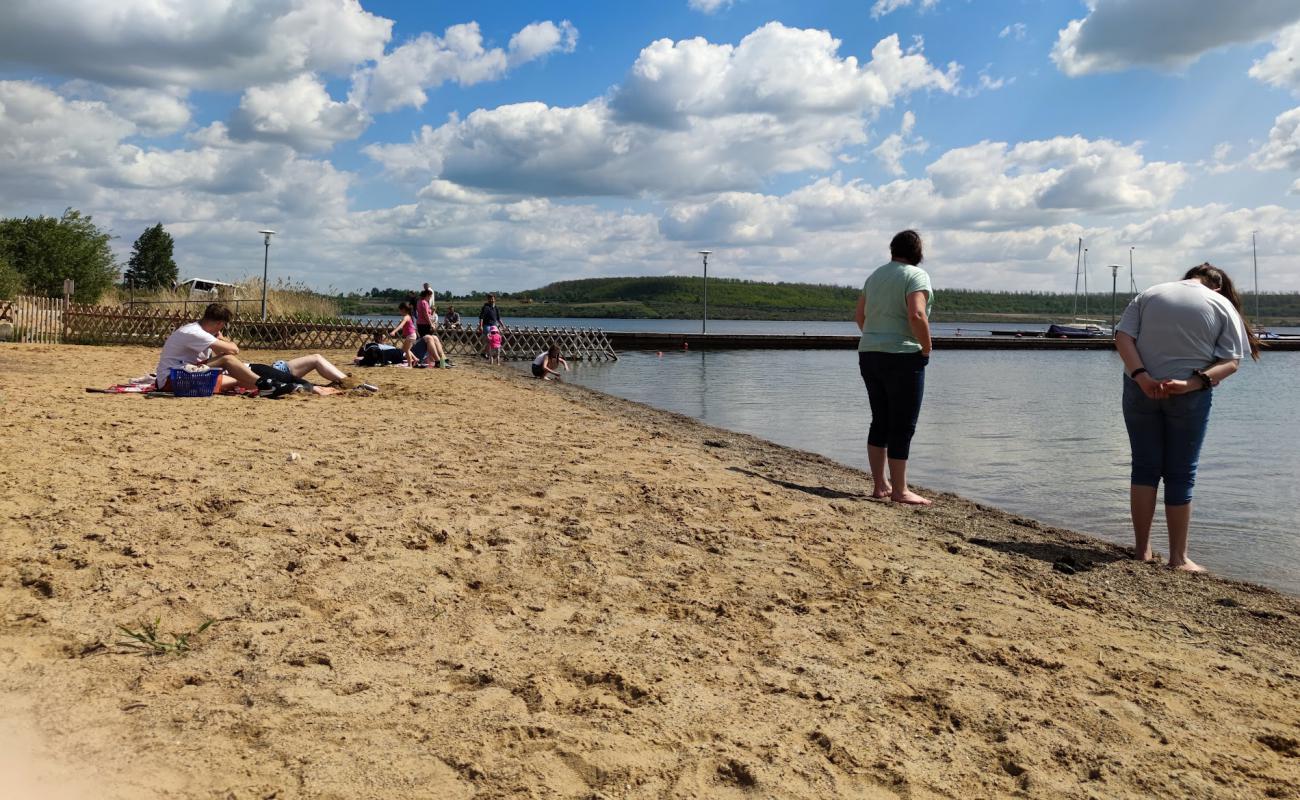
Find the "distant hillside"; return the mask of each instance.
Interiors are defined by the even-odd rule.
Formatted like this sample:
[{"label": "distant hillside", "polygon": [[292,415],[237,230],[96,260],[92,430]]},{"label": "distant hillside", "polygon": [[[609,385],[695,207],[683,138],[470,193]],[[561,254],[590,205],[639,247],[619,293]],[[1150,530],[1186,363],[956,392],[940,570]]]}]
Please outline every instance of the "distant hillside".
[{"label": "distant hillside", "polygon": [[[531,300],[534,315],[553,315],[555,305],[576,308],[603,306],[621,316],[638,317],[693,318],[702,314],[704,282],[701,277],[664,277],[600,278],[557,282],[535,290],[514,293],[500,302],[524,313],[519,307],[524,298]],[[709,316],[720,319],[843,319],[846,305],[851,311],[856,302],[857,290],[838,286],[790,283],[765,283],[732,279],[711,279],[708,283]]]},{"label": "distant hillside", "polygon": [[[514,316],[559,316],[629,318],[699,318],[703,308],[703,278],[664,276],[631,278],[598,278],[557,282],[534,290],[498,295],[503,310]],[[803,283],[768,283],[730,279],[709,279],[709,317],[717,319],[766,319],[839,320],[851,317],[861,288]],[[1107,318],[1113,301],[1109,293],[1093,293],[1086,297],[1063,293],[990,291],[939,288],[935,290],[934,316],[937,321],[973,321],[1006,318],[1054,320],[1080,316]],[[1263,319],[1300,319],[1300,293],[1265,293],[1260,296]],[[1116,312],[1122,311],[1133,295],[1121,293],[1114,298]],[[1253,295],[1243,298],[1249,313],[1254,311]]]},{"label": "distant hillside", "polygon": [[[648,277],[600,278],[555,282],[534,290],[497,293],[499,303],[506,317],[567,317],[696,319],[702,315],[704,280],[700,277]],[[708,280],[710,319],[800,320],[842,320],[851,318],[861,288],[808,283],[768,283],[723,278]],[[936,288],[933,314],[936,321],[1051,321],[1085,316],[1100,319],[1109,318],[1112,301],[1110,293],[1094,293],[1077,299],[1070,293],[984,291]],[[1261,294],[1262,323],[1279,324],[1300,319],[1300,293]],[[372,310],[391,313],[392,306],[406,294],[402,289],[372,290],[368,296],[340,298],[352,314]],[[454,297],[439,294],[438,306],[459,305],[463,314],[476,314],[486,292],[476,292]],[[1121,311],[1132,296],[1124,292],[1115,297],[1116,312]],[[1243,297],[1248,312],[1254,312],[1253,295]]]}]

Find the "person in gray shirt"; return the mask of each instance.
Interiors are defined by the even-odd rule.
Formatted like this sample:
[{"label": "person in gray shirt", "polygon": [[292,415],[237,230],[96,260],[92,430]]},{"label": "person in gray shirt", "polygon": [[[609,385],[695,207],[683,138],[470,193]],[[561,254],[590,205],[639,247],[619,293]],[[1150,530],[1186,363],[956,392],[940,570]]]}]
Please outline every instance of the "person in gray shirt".
[{"label": "person in gray shirt", "polygon": [[1115,331],[1116,348],[1124,363],[1123,411],[1132,455],[1130,501],[1137,559],[1151,560],[1150,531],[1162,479],[1169,540],[1169,567],[1187,571],[1204,571],[1186,556],[1191,513],[1192,489],[1212,403],[1212,388],[1236,372],[1241,358],[1248,352],[1255,361],[1259,359],[1259,342],[1244,320],[1240,299],[1228,274],[1206,262],[1188,271],[1182,281],[1159,284],[1139,294],[1127,307]]}]

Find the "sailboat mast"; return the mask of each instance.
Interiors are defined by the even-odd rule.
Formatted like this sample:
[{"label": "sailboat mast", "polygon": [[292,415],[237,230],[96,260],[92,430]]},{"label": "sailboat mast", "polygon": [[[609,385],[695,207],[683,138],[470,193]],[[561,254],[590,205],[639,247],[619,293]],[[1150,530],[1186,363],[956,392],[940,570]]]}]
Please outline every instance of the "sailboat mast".
[{"label": "sailboat mast", "polygon": [[1082,238],[1078,238],[1078,248],[1076,258],[1076,272],[1074,290],[1074,297],[1072,311],[1072,317],[1077,315],[1077,306],[1080,270],[1083,249],[1082,246]]},{"label": "sailboat mast", "polygon": [[1088,274],[1087,261],[1088,249],[1084,247],[1083,256],[1083,275],[1085,310],[1085,315],[1088,315],[1089,311],[1088,284]]},{"label": "sailboat mast", "polygon": [[1257,249],[1256,251],[1256,232],[1252,230],[1252,256],[1254,267],[1254,273],[1255,315],[1255,324],[1260,325],[1260,294],[1258,278]]}]

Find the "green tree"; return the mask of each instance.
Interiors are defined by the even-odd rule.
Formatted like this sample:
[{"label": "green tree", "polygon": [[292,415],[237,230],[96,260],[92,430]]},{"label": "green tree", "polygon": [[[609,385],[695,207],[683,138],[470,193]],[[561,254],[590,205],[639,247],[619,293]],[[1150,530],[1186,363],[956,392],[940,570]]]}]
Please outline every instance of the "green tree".
[{"label": "green tree", "polygon": [[23,284],[23,276],[5,260],[0,257],[0,300],[11,299],[22,291]]},{"label": "green tree", "polygon": [[125,284],[139,290],[147,291],[172,287],[177,282],[179,271],[173,256],[174,242],[172,236],[164,230],[163,225],[159,223],[144,231],[133,245],[132,252],[123,279]]},{"label": "green tree", "polygon": [[113,237],[93,224],[92,219],[69,207],[59,219],[44,216],[0,219],[0,259],[8,262],[21,274],[28,290],[38,295],[55,296],[62,294],[64,280],[71,278],[75,283],[74,299],[79,302],[96,302],[105,289],[110,288],[119,271],[108,243]]}]

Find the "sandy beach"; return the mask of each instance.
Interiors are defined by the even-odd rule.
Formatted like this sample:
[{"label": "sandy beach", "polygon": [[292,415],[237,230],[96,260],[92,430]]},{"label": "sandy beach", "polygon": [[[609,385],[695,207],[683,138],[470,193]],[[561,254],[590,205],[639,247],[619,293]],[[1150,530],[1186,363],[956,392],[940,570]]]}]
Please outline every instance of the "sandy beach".
[{"label": "sandy beach", "polygon": [[[80,798],[557,798],[1300,797],[1300,601],[1254,586],[1132,562],[1121,548],[940,493],[925,511],[870,500],[863,473],[811,455],[570,386],[543,384],[510,369],[364,370],[382,392],[328,397],[173,399],[83,393],[152,370],[155,350],[0,344],[0,739],[0,796]],[[151,656],[121,646],[120,630],[158,617],[165,632],[191,632],[213,618],[185,652]]]}]

